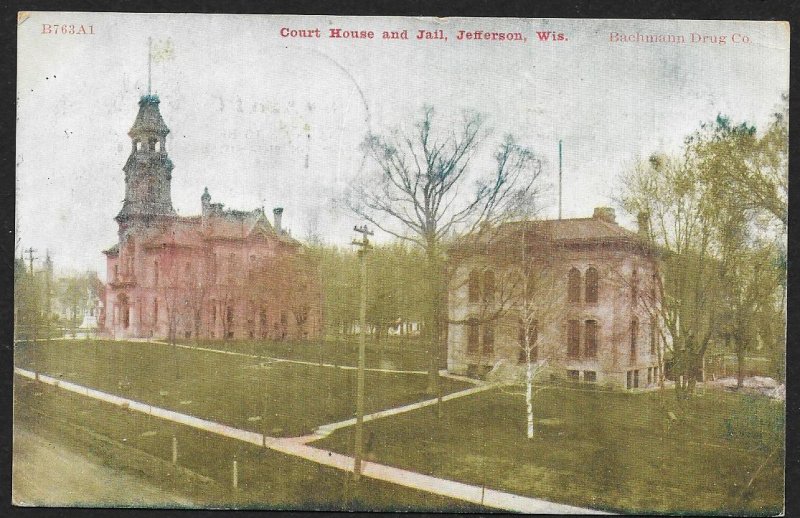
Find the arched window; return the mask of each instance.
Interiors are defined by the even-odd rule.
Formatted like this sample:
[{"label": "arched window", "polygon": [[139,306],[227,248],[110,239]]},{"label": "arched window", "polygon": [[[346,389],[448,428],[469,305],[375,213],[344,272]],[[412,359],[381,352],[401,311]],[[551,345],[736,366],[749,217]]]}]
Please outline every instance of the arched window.
[{"label": "arched window", "polygon": [[472,270],[470,273],[468,283],[468,301],[471,303],[475,302],[479,302],[480,298],[480,286],[481,282],[480,273],[478,270]]},{"label": "arched window", "polygon": [[580,355],[580,322],[577,320],[569,320],[567,328],[567,356],[571,358],[578,358]]},{"label": "arched window", "polygon": [[581,280],[581,274],[578,269],[574,267],[570,269],[568,276],[568,301],[572,303],[580,302]]},{"label": "arched window", "polygon": [[483,300],[485,302],[493,302],[495,295],[495,276],[494,271],[490,270],[486,270],[484,273]]},{"label": "arched window", "polygon": [[479,343],[479,325],[478,320],[474,318],[469,318],[467,326],[467,353],[475,353],[478,351]]},{"label": "arched window", "polygon": [[599,283],[598,273],[597,268],[591,267],[586,270],[585,287],[585,301],[588,303],[597,303],[598,299]]},{"label": "arched window", "polygon": [[652,276],[650,290],[650,298],[651,308],[655,308],[657,300],[658,278],[655,272]]},{"label": "arched window", "polygon": [[635,362],[637,355],[637,340],[639,328],[639,323],[638,318],[634,317],[631,322],[630,327],[630,353],[631,363]]},{"label": "arched window", "polygon": [[658,331],[657,320],[655,317],[651,319],[650,328],[650,354],[655,355],[657,350],[658,342]]},{"label": "arched window", "polygon": [[631,284],[631,290],[630,288],[631,296],[631,304],[636,305],[637,303],[639,292],[639,279],[638,270],[636,266],[634,266],[632,271]]},{"label": "arched window", "polygon": [[[585,356],[589,358],[595,358],[597,355],[597,321],[593,320],[585,320],[584,343]],[[587,280],[588,278],[588,272],[587,274]]]},{"label": "arched window", "polygon": [[493,354],[494,350],[494,336],[495,332],[493,323],[488,322],[483,325],[483,353],[489,355]]}]

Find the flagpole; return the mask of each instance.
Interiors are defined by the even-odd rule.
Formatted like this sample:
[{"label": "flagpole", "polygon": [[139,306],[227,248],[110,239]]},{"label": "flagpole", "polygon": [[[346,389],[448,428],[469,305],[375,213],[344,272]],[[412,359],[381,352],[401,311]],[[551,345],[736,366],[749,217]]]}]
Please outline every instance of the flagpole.
[{"label": "flagpole", "polygon": [[560,139],[558,144],[559,160],[559,166],[558,189],[558,219],[561,220],[562,218],[562,140]]},{"label": "flagpole", "polygon": [[151,72],[152,50],[152,37],[148,37],[148,74],[147,95],[151,95]]}]

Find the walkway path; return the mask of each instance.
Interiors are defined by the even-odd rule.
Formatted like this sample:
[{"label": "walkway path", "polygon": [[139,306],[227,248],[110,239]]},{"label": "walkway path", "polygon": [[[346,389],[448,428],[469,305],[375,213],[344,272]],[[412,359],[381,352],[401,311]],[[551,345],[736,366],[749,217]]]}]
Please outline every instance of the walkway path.
[{"label": "walkway path", "polygon": [[[280,452],[346,471],[353,471],[354,461],[352,457],[310,446],[291,438],[275,438],[187,415],[124,398],[27,370],[15,366],[15,373],[21,376],[132,410],[138,411],[188,426],[245,442],[266,447]],[[604,514],[597,511],[550,502],[434,477],[372,462],[363,462],[362,471],[364,476],[483,506],[523,513],[569,514]]]},{"label": "walkway path", "polygon": [[[425,407],[433,405],[438,403],[438,398],[431,399],[381,411],[371,414],[365,415],[363,418],[364,422],[399,414]],[[305,439],[301,442],[310,442],[322,438],[339,429],[356,425],[356,419],[352,418],[347,420],[320,426],[315,430],[313,435],[303,437],[298,439]],[[495,387],[495,384],[485,384],[472,388],[445,395],[440,398],[443,402],[481,392]]]},{"label": "walkway path", "polygon": [[[317,366],[347,370],[357,370],[355,366],[333,364],[299,360],[257,355],[232,351],[179,344],[174,345],[180,348],[199,351],[258,359],[287,363]],[[373,368],[365,368],[365,371],[387,373],[406,374],[427,375],[429,371]],[[151,340],[130,340],[160,345],[173,346],[167,342]]]}]

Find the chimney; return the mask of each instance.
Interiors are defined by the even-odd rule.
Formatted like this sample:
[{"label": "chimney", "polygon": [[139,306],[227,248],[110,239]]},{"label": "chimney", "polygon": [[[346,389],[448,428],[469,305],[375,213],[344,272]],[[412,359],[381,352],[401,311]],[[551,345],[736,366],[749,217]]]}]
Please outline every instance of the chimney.
[{"label": "chimney", "polygon": [[281,227],[281,223],[283,208],[279,207],[273,209],[274,221],[274,225],[276,233],[280,235],[284,232]]},{"label": "chimney", "polygon": [[202,217],[201,215],[202,228],[205,230],[208,224],[208,220],[210,213],[210,203],[211,197],[208,191],[208,187],[205,187],[201,199]]},{"label": "chimney", "polygon": [[650,221],[649,223],[650,216],[648,212],[642,211],[637,214],[638,235],[643,239],[649,239],[650,235]]},{"label": "chimney", "polygon": [[601,220],[612,224],[616,224],[615,214],[615,210],[610,207],[595,207],[593,215],[593,219]]}]

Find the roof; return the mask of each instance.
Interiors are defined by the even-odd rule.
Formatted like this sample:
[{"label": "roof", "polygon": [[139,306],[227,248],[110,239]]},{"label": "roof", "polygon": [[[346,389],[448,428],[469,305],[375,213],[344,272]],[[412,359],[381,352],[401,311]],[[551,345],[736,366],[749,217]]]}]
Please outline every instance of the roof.
[{"label": "roof", "polygon": [[200,247],[205,240],[244,240],[260,234],[276,238],[280,241],[291,244],[300,243],[284,233],[277,234],[260,208],[250,211],[225,210],[211,214],[207,217],[205,227],[203,223],[203,216],[178,217],[167,229],[153,228],[138,237],[146,247],[174,246],[189,247]]},{"label": "roof", "polygon": [[140,98],[139,104],[140,108],[133,126],[129,132],[129,136],[133,137],[135,134],[147,132],[166,136],[170,131],[166,125],[160,113],[158,105],[160,101],[157,95],[145,95]]},{"label": "roof", "polygon": [[476,246],[481,247],[505,246],[511,240],[523,233],[535,239],[548,242],[554,245],[605,245],[613,243],[647,247],[649,246],[637,233],[620,226],[614,220],[599,216],[588,218],[557,219],[551,220],[528,220],[507,222],[495,227],[486,227],[476,236],[465,236],[457,240],[451,248],[451,252],[458,252],[470,254],[469,250]]},{"label": "roof", "polygon": [[119,244],[114,244],[114,245],[107,249],[102,252],[103,253],[107,255],[118,255],[119,251]]},{"label": "roof", "polygon": [[571,219],[530,221],[513,222],[505,224],[512,231],[525,229],[540,233],[556,241],[603,241],[621,239],[639,239],[637,234],[614,223],[598,218],[575,218]]}]

